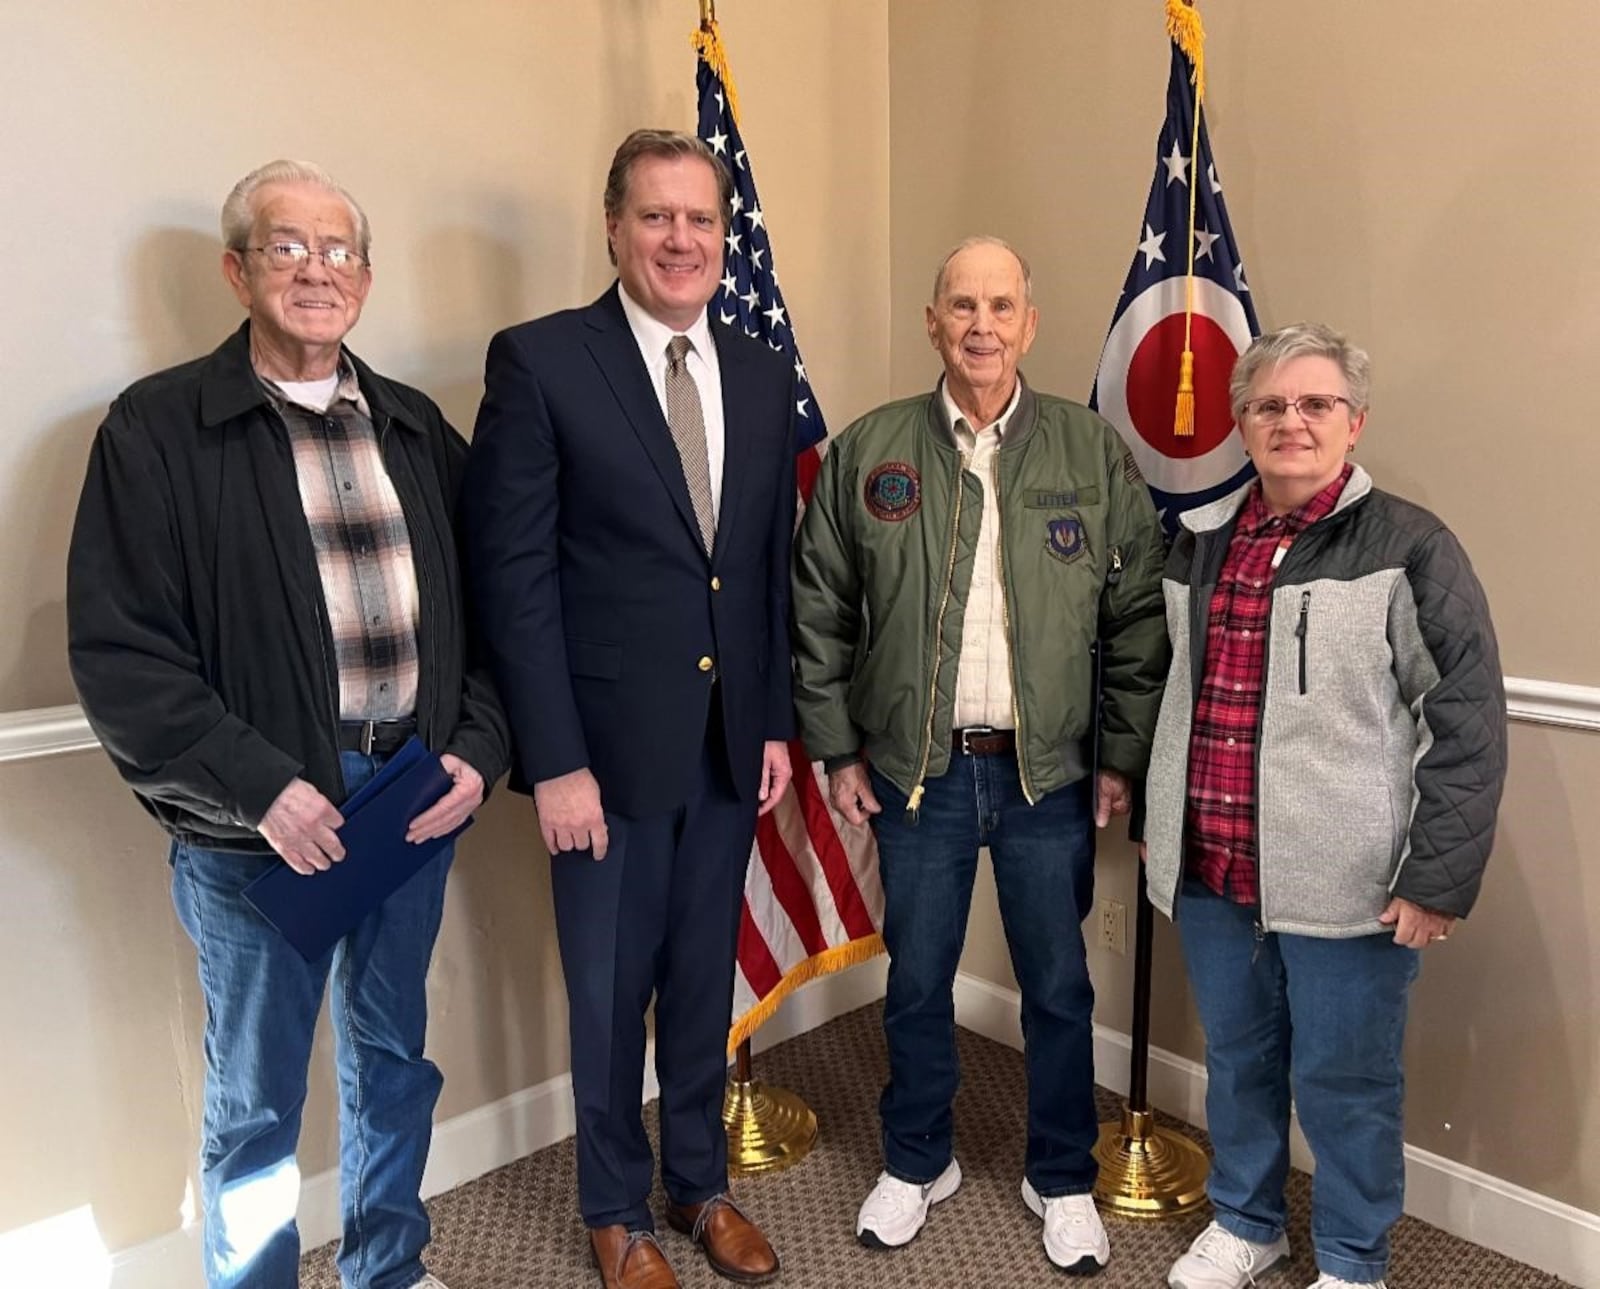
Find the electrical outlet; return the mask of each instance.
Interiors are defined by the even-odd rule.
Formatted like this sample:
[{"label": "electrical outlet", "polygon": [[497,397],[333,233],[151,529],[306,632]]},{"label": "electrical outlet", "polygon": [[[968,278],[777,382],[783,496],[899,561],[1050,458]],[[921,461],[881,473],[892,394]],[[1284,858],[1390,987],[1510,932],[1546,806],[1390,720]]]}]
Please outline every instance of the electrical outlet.
[{"label": "electrical outlet", "polygon": [[1099,906],[1098,945],[1119,954],[1127,954],[1127,912],[1125,903],[1114,900],[1103,900]]}]

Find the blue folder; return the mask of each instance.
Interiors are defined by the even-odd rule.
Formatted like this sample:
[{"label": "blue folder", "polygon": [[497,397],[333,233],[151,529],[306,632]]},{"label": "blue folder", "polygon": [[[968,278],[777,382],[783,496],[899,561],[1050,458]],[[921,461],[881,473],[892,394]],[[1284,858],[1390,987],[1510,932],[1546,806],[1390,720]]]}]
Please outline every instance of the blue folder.
[{"label": "blue folder", "polygon": [[327,870],[305,877],[282,862],[245,887],[243,896],[309,963],[319,959],[378,906],[472,824],[471,817],[450,834],[413,845],[404,838],[411,821],[449,791],[452,781],[438,758],[413,736],[383,767],[376,776],[339,807],[346,822],[336,831],[346,851],[345,858]]}]

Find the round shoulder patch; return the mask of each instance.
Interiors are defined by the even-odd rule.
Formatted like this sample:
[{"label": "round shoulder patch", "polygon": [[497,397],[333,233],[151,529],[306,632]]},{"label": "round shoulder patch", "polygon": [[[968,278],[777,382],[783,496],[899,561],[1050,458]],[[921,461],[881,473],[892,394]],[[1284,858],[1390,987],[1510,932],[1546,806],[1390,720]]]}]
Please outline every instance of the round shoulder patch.
[{"label": "round shoulder patch", "polygon": [[919,510],[922,500],[919,474],[909,463],[896,461],[882,463],[873,469],[867,479],[864,490],[864,500],[869,511],[880,520],[895,522],[906,520]]}]

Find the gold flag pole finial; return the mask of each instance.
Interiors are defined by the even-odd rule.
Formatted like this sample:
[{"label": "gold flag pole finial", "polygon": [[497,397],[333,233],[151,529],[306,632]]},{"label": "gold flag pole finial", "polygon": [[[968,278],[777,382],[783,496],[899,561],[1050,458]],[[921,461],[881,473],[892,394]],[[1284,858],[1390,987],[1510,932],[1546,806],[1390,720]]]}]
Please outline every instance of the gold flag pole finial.
[{"label": "gold flag pole finial", "polygon": [[693,46],[720,81],[727,98],[728,109],[735,123],[739,123],[738,99],[720,34],[720,28],[715,15],[715,0],[700,0],[701,22],[691,39]]},{"label": "gold flag pole finial", "polygon": [[1181,358],[1174,427],[1175,437],[1193,436],[1195,427],[1192,333],[1194,305],[1195,213],[1199,178],[1197,173],[1199,130],[1205,83],[1204,68],[1204,31],[1199,12],[1191,0],[1166,0],[1166,24],[1168,35],[1190,61],[1194,69],[1191,79],[1195,89],[1190,164],[1185,326],[1185,342]]}]

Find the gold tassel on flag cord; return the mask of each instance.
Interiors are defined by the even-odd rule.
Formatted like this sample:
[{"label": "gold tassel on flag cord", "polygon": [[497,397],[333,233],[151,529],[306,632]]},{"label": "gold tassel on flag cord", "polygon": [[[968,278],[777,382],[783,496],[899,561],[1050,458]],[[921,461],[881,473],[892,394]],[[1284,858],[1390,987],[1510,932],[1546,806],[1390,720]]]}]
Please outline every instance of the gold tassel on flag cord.
[{"label": "gold tassel on flag cord", "polygon": [[719,79],[726,95],[729,112],[736,124],[740,124],[737,94],[720,34],[720,28],[715,16],[715,0],[700,0],[701,20],[699,28],[692,34],[692,44],[702,58]]},{"label": "gold tassel on flag cord", "polygon": [[1194,307],[1195,216],[1198,181],[1198,144],[1201,108],[1204,92],[1204,31],[1199,13],[1191,0],[1166,0],[1166,21],[1168,35],[1192,63],[1195,94],[1190,159],[1187,272],[1186,283],[1185,340],[1181,359],[1174,428],[1175,436],[1188,437],[1194,435],[1194,354],[1192,348],[1192,324]]}]

